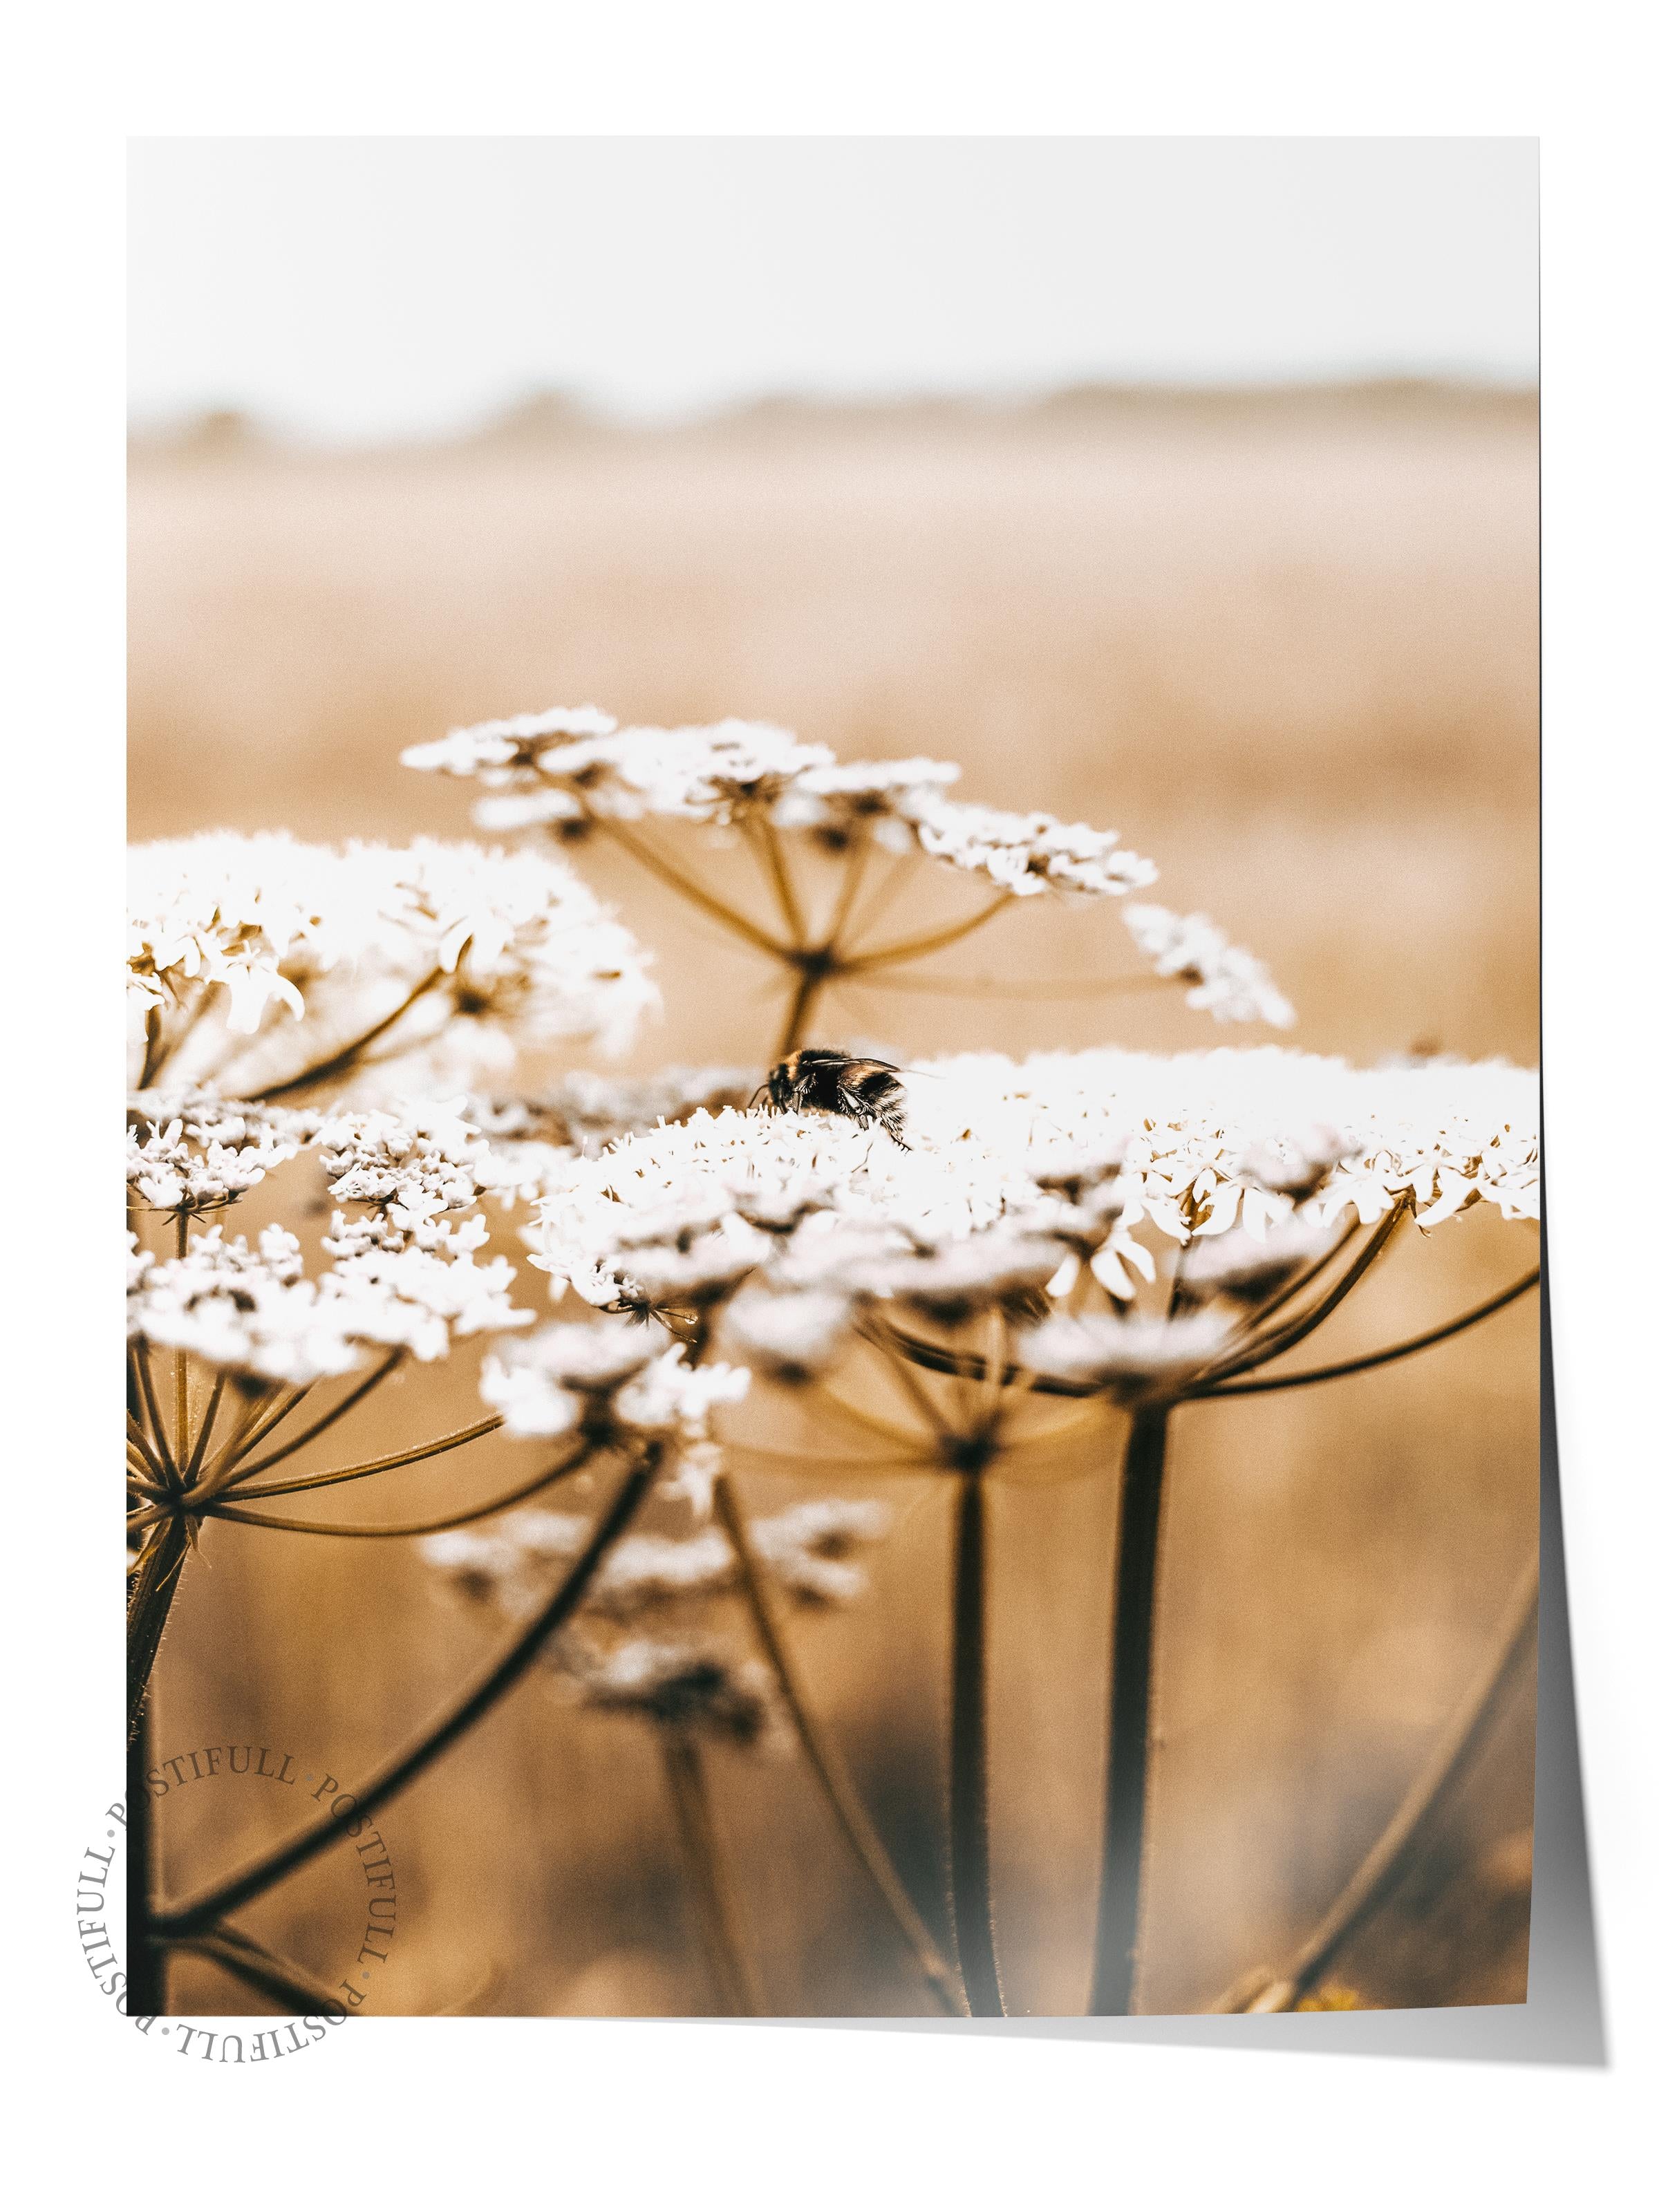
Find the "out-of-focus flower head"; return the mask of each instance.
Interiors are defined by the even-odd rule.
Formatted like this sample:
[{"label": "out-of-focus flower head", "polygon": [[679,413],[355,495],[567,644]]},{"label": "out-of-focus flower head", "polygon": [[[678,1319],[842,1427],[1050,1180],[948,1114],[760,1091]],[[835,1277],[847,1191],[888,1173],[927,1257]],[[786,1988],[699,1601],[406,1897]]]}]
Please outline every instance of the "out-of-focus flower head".
[{"label": "out-of-focus flower head", "polygon": [[1203,913],[1182,915],[1159,905],[1138,903],[1124,908],[1123,922],[1140,950],[1153,962],[1156,973],[1190,983],[1185,1003],[1221,1022],[1261,1022],[1281,1030],[1294,1025],[1294,1007],[1275,988],[1263,963],[1231,941]]},{"label": "out-of-focus flower head", "polygon": [[[606,1555],[583,1602],[582,1618],[622,1626],[647,1620],[683,1624],[698,1619],[709,1601],[729,1596],[740,1579],[738,1560],[725,1532],[711,1525],[681,1537],[641,1533],[626,1536]],[[811,1500],[749,1522],[750,1545],[790,1599],[810,1608],[854,1604],[866,1595],[868,1579],[858,1556],[884,1540],[892,1528],[892,1510],[880,1501],[830,1498]],[[545,1595],[547,1568],[577,1558],[589,1539],[592,1525],[583,1516],[528,1507],[503,1516],[491,1534],[457,1528],[423,1539],[419,1549],[426,1563],[469,1599],[488,1601],[514,1619],[531,1612]]]},{"label": "out-of-focus flower head", "polygon": [[221,833],[129,849],[129,995],[141,1081],[204,1085],[249,1096],[288,1090],[316,1070],[319,1082],[397,1062],[398,1080],[464,1084],[504,1072],[522,1048],[569,1038],[596,1039],[606,1050],[624,1045],[655,997],[641,948],[573,872],[551,855],[420,841],[405,849],[353,843],[342,850],[299,843],[280,832],[249,837]]},{"label": "out-of-focus flower head", "polygon": [[1018,1357],[1022,1366],[1039,1376],[1133,1397],[1146,1390],[1169,1387],[1198,1372],[1218,1353],[1231,1330],[1225,1314],[1208,1309],[1172,1318],[1095,1313],[1076,1316],[1056,1313],[1018,1340]]}]

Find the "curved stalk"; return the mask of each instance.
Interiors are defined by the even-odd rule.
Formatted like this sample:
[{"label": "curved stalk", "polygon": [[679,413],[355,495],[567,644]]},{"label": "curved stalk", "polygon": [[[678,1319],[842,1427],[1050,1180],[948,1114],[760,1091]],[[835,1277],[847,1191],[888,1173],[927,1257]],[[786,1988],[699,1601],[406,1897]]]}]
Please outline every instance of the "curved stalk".
[{"label": "curved stalk", "polygon": [[705,1952],[718,1994],[718,2011],[726,2016],[763,2016],[765,2008],[753,1963],[742,1936],[736,1902],[713,1820],[701,1749],[686,1729],[668,1727],[659,1729],[665,1770],[682,1852],[693,1896]]},{"label": "curved stalk", "polygon": [[232,1486],[231,1494],[238,1499],[289,1495],[313,1489],[334,1486],[423,1462],[497,1431],[502,1425],[502,1416],[494,1414],[470,1426],[413,1449],[362,1463],[289,1481],[243,1487],[240,1480]]},{"label": "curved stalk", "polygon": [[1529,1661],[1537,1629],[1539,1571],[1535,1558],[1520,1577],[1505,1608],[1491,1659],[1455,1708],[1407,1795],[1335,1902],[1283,1972],[1276,1977],[1259,1972],[1243,1979],[1211,2009],[1217,2011],[1282,2012],[1293,2010],[1404,1880],[1423,1842],[1470,1771]]},{"label": "curved stalk", "polygon": [[1301,1387],[1371,1370],[1392,1363],[1447,1340],[1498,1312],[1538,1285],[1540,1272],[1537,1270],[1449,1322],[1389,1347],[1322,1367],[1290,1375],[1230,1382],[1199,1389],[1191,1394],[1194,1401],[1263,1393]]},{"label": "curved stalk", "polygon": [[868,973],[860,976],[860,987],[912,994],[1029,1000],[1062,1000],[1130,994],[1145,989],[1166,989],[1182,979],[1141,974],[1096,980],[960,978]]},{"label": "curved stalk", "polygon": [[592,826],[612,838],[639,863],[703,912],[754,947],[775,957],[786,957],[789,948],[720,900],[641,839],[630,834],[611,817],[588,816]]},{"label": "curved stalk", "polygon": [[1407,1216],[1409,1201],[1403,1196],[1390,1208],[1337,1279],[1300,1311],[1262,1337],[1241,1336],[1194,1379],[1194,1389],[1211,1381],[1220,1382],[1263,1365],[1291,1349],[1319,1326],[1346,1297],[1377,1259]]},{"label": "curved stalk", "polygon": [[1157,1403],[1135,1410],[1125,1454],[1118,1515],[1109,1720],[1105,1769],[1106,1794],[1101,1892],[1097,1922],[1094,1971],[1088,2011],[1093,2016],[1124,2016],[1133,2012],[1142,1916],[1152,1726],[1157,1596],[1169,1407]]},{"label": "curved stalk", "polygon": [[851,955],[841,964],[847,974],[860,974],[872,968],[890,966],[907,958],[921,957],[962,940],[984,925],[1009,904],[1015,894],[1005,891],[995,896],[988,904],[956,924]]},{"label": "curved stalk", "polygon": [[758,821],[758,841],[763,863],[770,876],[780,909],[793,945],[798,947],[804,944],[807,934],[805,920],[776,830],[769,815],[763,813]]},{"label": "curved stalk", "polygon": [[997,1960],[992,1901],[988,1790],[988,1559],[985,1478],[976,1474],[961,1477],[957,1505],[953,1577],[949,1798],[950,1895],[963,1982],[972,2016],[1005,2016],[1006,2011]]},{"label": "curved stalk", "polygon": [[228,1377],[224,1370],[216,1372],[200,1425],[191,1447],[189,1459],[182,1472],[182,1485],[187,1491],[198,1477],[217,1416]]},{"label": "curved stalk", "polygon": [[171,1486],[176,1479],[178,1464],[175,1449],[161,1414],[149,1364],[148,1345],[140,1338],[133,1346],[134,1364],[149,1427],[149,1440],[162,1462],[162,1474]]},{"label": "curved stalk", "polygon": [[853,1856],[887,1911],[945,2012],[958,2015],[963,2008],[956,1982],[891,1861],[859,1796],[850,1771],[808,1705],[788,1650],[781,1614],[772,1601],[763,1565],[756,1555],[735,1486],[724,1474],[714,1483],[714,1504],[738,1565],[740,1592],[804,1756]]},{"label": "curved stalk", "polygon": [[[276,1429],[308,1397],[313,1384],[283,1385],[250,1422],[245,1417],[230,1442],[240,1455],[251,1452]],[[220,1470],[228,1457],[228,1448],[222,1448],[207,1465],[207,1473],[211,1475]]]},{"label": "curved stalk", "polygon": [[574,1613],[611,1548],[645,1502],[660,1462],[661,1447],[647,1447],[624,1477],[581,1553],[551,1595],[472,1686],[459,1696],[408,1748],[388,1763],[356,1796],[349,1820],[326,1812],[310,1826],[188,1904],[155,1917],[155,1933],[164,1942],[201,1932],[225,1914],[264,1892],[343,1837],[419,1776],[489,1712],[531,1667],[544,1645]]},{"label": "curved stalk", "polygon": [[859,836],[846,855],[842,878],[824,937],[827,947],[838,948],[843,931],[847,928],[866,871],[874,842],[867,833]]},{"label": "curved stalk", "polygon": [[[394,1348],[381,1364],[335,1405],[283,1445],[257,1460],[241,1462],[235,1467],[235,1479],[240,1481],[266,1470],[296,1452],[339,1421],[394,1371],[406,1356],[403,1346]],[[219,1487],[218,1473],[224,1463],[222,1460],[207,1479]]]},{"label": "curved stalk", "polygon": [[162,1486],[156,1494],[165,1494],[165,1470],[144,1430],[129,1415],[128,1450],[136,1452],[155,1483]]},{"label": "curved stalk", "polygon": [[349,1538],[404,1538],[439,1533],[489,1517],[536,1495],[566,1477],[579,1471],[590,1455],[585,1443],[573,1457],[477,1505],[424,1520],[396,1524],[357,1524],[309,1522],[243,1510],[218,1501],[205,1509],[210,1517],[286,1532]]},{"label": "curved stalk", "polygon": [[397,1006],[363,1033],[324,1060],[293,1076],[248,1095],[252,1098],[265,1103],[313,1087],[345,1071],[373,1044],[389,1031],[423,997],[440,984],[449,971],[438,965],[419,981]]}]

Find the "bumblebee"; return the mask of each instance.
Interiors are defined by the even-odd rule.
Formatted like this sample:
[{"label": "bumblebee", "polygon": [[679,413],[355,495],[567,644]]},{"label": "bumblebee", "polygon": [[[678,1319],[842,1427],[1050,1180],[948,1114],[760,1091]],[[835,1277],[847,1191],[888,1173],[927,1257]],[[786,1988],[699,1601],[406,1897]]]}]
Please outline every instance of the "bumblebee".
[{"label": "bumblebee", "polygon": [[792,1053],[776,1066],[750,1101],[751,1107],[764,1096],[773,1110],[817,1111],[847,1116],[863,1127],[879,1127],[901,1149],[908,1150],[901,1133],[903,1126],[902,1089],[898,1070],[890,1063],[826,1048],[811,1048]]}]

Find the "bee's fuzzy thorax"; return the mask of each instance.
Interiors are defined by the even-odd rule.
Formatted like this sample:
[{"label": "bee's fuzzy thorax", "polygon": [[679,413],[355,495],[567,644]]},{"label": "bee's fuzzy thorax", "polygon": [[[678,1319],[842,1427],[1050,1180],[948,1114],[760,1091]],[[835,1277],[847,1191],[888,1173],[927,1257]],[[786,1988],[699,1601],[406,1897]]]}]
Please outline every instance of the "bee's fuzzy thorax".
[{"label": "bee's fuzzy thorax", "polygon": [[825,1048],[804,1048],[784,1057],[771,1072],[762,1090],[775,1110],[817,1111],[847,1116],[861,1127],[879,1127],[902,1148],[903,1088],[898,1070],[890,1063]]}]

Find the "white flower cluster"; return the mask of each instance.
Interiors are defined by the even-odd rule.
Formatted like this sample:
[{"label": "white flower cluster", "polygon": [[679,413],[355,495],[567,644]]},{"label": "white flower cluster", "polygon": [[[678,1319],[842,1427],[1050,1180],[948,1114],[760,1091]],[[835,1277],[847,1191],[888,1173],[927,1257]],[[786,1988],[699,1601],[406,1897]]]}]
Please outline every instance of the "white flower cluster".
[{"label": "white flower cluster", "polygon": [[701,1305],[722,1297],[759,1266],[789,1258],[789,1289],[838,1288],[848,1267],[942,1249],[1001,1218],[1013,1194],[1006,1162],[972,1141],[904,1152],[885,1136],[823,1115],[723,1110],[623,1138],[592,1159],[572,1156],[544,1188],[532,1241],[534,1261],[593,1305]]},{"label": "white flower cluster", "polygon": [[514,1143],[539,1143],[592,1153],[618,1136],[686,1119],[700,1108],[712,1112],[723,1106],[745,1107],[763,1079],[764,1070],[752,1067],[690,1067],[674,1066],[644,1076],[613,1077],[580,1069],[566,1073],[535,1099],[471,1099],[466,1105],[467,1118],[497,1147]]},{"label": "white flower cluster", "polygon": [[1295,1010],[1274,986],[1264,963],[1231,941],[1205,914],[1182,915],[1158,905],[1138,903],[1125,908],[1122,921],[1140,951],[1152,961],[1157,974],[1191,983],[1185,1000],[1188,1006],[1223,1022],[1261,1022],[1281,1030],[1295,1025]]},{"label": "white flower cluster", "polygon": [[[526,1326],[533,1316],[513,1307],[508,1290],[515,1272],[504,1258],[478,1261],[488,1237],[471,1165],[480,1142],[449,1105],[325,1116],[195,1099],[136,1149],[137,1187],[148,1203],[191,1212],[229,1203],[272,1164],[308,1146],[317,1147],[337,1206],[322,1247],[333,1263],[315,1278],[307,1276],[297,1237],[273,1226],[254,1242],[226,1239],[219,1225],[193,1239],[183,1256],[167,1258],[136,1251],[129,1294],[129,1337],[188,1352],[209,1364],[248,1377],[306,1384],[355,1368],[370,1348],[402,1348],[422,1361],[441,1358],[454,1338]],[[254,1141],[231,1143],[244,1127]]]},{"label": "white flower cluster", "polygon": [[[756,1661],[736,1658],[703,1625],[710,1601],[730,1595],[741,1577],[738,1555],[722,1530],[709,1527],[682,1539],[645,1534],[625,1537],[608,1555],[588,1590],[578,1623],[554,1640],[544,1654],[585,1704],[753,1746],[773,1730],[777,1719],[769,1678]],[[459,1595],[516,1620],[527,1616],[546,1596],[546,1567],[574,1559],[588,1542],[592,1525],[580,1516],[524,1508],[503,1518],[491,1534],[457,1528],[423,1539],[420,1549],[427,1564]],[[750,1542],[783,1590],[797,1603],[811,1607],[851,1604],[864,1595],[868,1583],[854,1555],[883,1540],[892,1524],[890,1509],[878,1502],[830,1498],[811,1501],[749,1524]]]},{"label": "white flower cluster", "polygon": [[[830,1498],[808,1501],[748,1524],[750,1545],[791,1599],[806,1607],[848,1606],[865,1596],[868,1580],[855,1555],[884,1540],[892,1528],[892,1510],[882,1502]],[[580,1516],[527,1507],[503,1516],[489,1534],[462,1528],[423,1538],[419,1547],[426,1564],[451,1580],[462,1595],[497,1605],[510,1618],[524,1617],[544,1597],[547,1565],[575,1559],[591,1535],[590,1522]],[[710,1526],[682,1539],[641,1533],[626,1537],[608,1553],[584,1601],[584,1613],[619,1626],[667,1613],[677,1613],[731,1593],[740,1579],[737,1556],[723,1531]]]},{"label": "white flower cluster", "polygon": [[665,1331],[609,1316],[597,1324],[556,1323],[514,1345],[507,1356],[487,1358],[479,1385],[484,1400],[500,1413],[508,1434],[542,1437],[564,1435],[583,1425],[621,1428],[641,1436],[672,1438],[683,1447],[705,1439],[708,1416],[714,1406],[736,1402],[747,1394],[749,1373],[719,1363],[694,1368],[684,1364],[684,1346],[666,1341]]},{"label": "white flower cluster", "polygon": [[1030,1371],[1102,1389],[1165,1382],[1200,1369],[1219,1351],[1233,1326],[1223,1310],[1209,1309],[1170,1318],[1094,1312],[1075,1316],[1057,1312],[1017,1340],[1018,1359]]},{"label": "white flower cluster", "polygon": [[130,849],[128,985],[136,1029],[134,1048],[152,1079],[164,1063],[171,1082],[205,1082],[250,1095],[286,1084],[364,1040],[364,1063],[398,1059],[405,1081],[412,1054],[430,1080],[463,1083],[506,1068],[523,1046],[571,1037],[596,1038],[608,1049],[623,1045],[656,996],[636,942],[568,868],[550,855],[420,841],[405,849],[355,843],[342,850],[300,843],[280,833],[246,837],[222,833]]},{"label": "white flower cluster", "polygon": [[842,763],[827,746],[802,744],[790,731],[731,719],[709,726],[623,728],[592,708],[488,723],[404,751],[405,766],[478,779],[492,793],[476,811],[479,825],[495,830],[542,824],[568,832],[595,818],[636,821],[653,817],[721,825],[763,813],[779,829],[805,830],[835,849],[863,830],[895,853],[921,852],[954,867],[985,875],[1004,890],[1024,896],[1052,887],[1099,896],[1143,888],[1157,878],[1153,864],[1120,848],[1115,833],[1064,823],[1042,812],[1014,813],[962,803],[945,795],[961,773],[957,764],[925,759]]},{"label": "white flower cluster", "polygon": [[401,1349],[426,1362],[443,1356],[453,1338],[523,1325],[532,1316],[512,1309],[507,1290],[514,1271],[503,1259],[479,1267],[469,1254],[451,1260],[413,1246],[399,1253],[373,1250],[347,1257],[314,1279],[305,1275],[299,1240],[283,1228],[267,1227],[252,1247],[245,1238],[227,1239],[216,1224],[175,1259],[137,1253],[128,1301],[129,1340],[183,1351],[240,1377],[304,1384],[349,1371],[372,1349]]},{"label": "white flower cluster", "polygon": [[626,1714],[672,1733],[697,1736],[743,1749],[767,1748],[782,1738],[771,1678],[762,1662],[736,1657],[715,1639],[635,1636],[605,1645],[568,1633],[556,1640],[554,1655],[579,1701],[596,1711]]},{"label": "white flower cluster", "polygon": [[258,1105],[198,1092],[178,1095],[141,1093],[130,1101],[127,1149],[129,1204],[173,1213],[199,1214],[234,1203],[276,1167],[294,1158],[314,1139],[322,1118],[314,1112]]},{"label": "white flower cluster", "polygon": [[[802,1382],[830,1365],[860,1317],[892,1307],[947,1328],[996,1307],[1019,1323],[1069,1291],[1085,1265],[1121,1308],[1159,1272],[1154,1237],[1191,1249],[1182,1279],[1192,1296],[1261,1297],[1328,1251],[1345,1217],[1370,1224],[1402,1198],[1425,1229],[1478,1202],[1494,1205],[1505,1219],[1536,1219],[1540,1203],[1536,1078],[1502,1064],[1357,1069],[1338,1060],[1266,1048],[1165,1058],[1109,1049],[1034,1056],[965,1055],[920,1065],[907,1088],[906,1150],[833,1115],[723,1110],[623,1137],[593,1158],[562,1153],[543,1185],[532,1243],[534,1261],[592,1304],[616,1312],[696,1310],[718,1318],[724,1349],[773,1379]],[[1124,1336],[1093,1348],[1103,1374],[1145,1365],[1150,1340]],[[1196,1347],[1197,1327],[1165,1350],[1184,1360]]]}]

